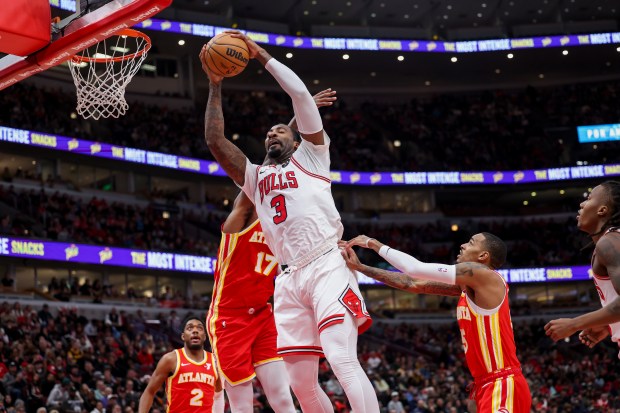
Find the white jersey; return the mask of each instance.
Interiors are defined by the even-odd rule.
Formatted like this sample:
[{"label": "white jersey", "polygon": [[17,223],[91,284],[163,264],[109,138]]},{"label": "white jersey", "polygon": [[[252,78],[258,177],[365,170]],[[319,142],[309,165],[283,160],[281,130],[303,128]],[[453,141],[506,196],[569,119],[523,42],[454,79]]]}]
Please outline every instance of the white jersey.
[{"label": "white jersey", "polygon": [[289,265],[293,264],[303,257],[330,243],[335,247],[343,232],[341,218],[335,206],[331,190],[329,147],[330,138],[324,133],[325,144],[316,145],[303,140],[289,161],[282,164],[260,166],[247,161],[245,175],[245,182],[242,188],[245,193],[254,203],[267,242],[279,263]]},{"label": "white jersey", "polygon": [[[600,298],[601,304],[604,307],[620,296],[616,291],[612,283],[611,279],[608,275],[602,276],[593,273],[593,277],[596,288]],[[610,325],[612,340],[620,345],[620,322],[617,322]],[[605,233],[614,232],[620,232],[620,228],[611,228]]]}]

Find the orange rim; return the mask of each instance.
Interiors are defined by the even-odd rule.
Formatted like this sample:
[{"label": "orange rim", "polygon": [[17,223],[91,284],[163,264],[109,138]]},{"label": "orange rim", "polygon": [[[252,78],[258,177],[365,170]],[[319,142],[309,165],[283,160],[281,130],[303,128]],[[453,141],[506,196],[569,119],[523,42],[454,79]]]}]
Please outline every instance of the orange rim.
[{"label": "orange rim", "polygon": [[136,58],[141,56],[150,50],[151,46],[151,39],[145,34],[133,29],[123,29],[113,35],[120,36],[125,36],[137,38],[141,38],[146,42],[143,48],[133,53],[115,57],[95,57],[76,55],[72,57],[72,63],[81,63],[85,62],[92,63],[96,63],[119,62]]}]

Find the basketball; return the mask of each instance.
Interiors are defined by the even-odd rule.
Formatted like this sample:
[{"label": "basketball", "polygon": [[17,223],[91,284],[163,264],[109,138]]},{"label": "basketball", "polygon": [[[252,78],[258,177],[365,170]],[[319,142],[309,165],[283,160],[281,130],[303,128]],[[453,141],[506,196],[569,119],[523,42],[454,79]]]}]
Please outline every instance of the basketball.
[{"label": "basketball", "polygon": [[209,41],[205,57],[207,67],[214,73],[226,77],[232,77],[237,75],[243,71],[249,62],[249,51],[245,42],[241,39],[232,37],[230,34],[222,33],[213,38]]}]

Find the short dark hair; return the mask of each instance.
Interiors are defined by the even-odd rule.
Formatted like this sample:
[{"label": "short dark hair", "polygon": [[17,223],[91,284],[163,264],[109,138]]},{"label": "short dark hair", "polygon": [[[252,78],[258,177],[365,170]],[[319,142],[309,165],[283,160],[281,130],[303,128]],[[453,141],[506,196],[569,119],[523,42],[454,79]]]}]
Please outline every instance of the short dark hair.
[{"label": "short dark hair", "polygon": [[296,130],[292,128],[290,128],[292,132],[294,141],[300,143],[302,142],[302,138],[299,132]]},{"label": "short dark hair", "polygon": [[205,321],[198,317],[197,316],[189,315],[184,320],[182,326],[183,326],[182,331],[184,331],[189,321],[196,320],[200,322],[205,330],[206,330],[206,328]]},{"label": "short dark hair", "polygon": [[484,232],[481,234],[485,237],[484,244],[485,249],[489,251],[490,257],[490,264],[493,269],[497,269],[503,266],[506,260],[507,254],[507,248],[505,243],[498,237],[488,232]]},{"label": "short dark hair", "polygon": [[602,228],[601,232],[611,228],[620,226],[620,181],[610,181],[602,182],[601,186],[605,188],[609,197],[609,206],[611,210],[611,214],[610,218],[606,221]]}]

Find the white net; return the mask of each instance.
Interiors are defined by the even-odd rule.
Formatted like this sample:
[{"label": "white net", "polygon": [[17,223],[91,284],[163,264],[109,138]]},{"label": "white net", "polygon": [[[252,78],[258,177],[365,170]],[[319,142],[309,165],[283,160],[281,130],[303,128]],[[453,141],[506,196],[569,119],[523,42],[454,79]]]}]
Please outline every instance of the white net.
[{"label": "white net", "polygon": [[112,117],[117,118],[127,112],[128,105],[125,99],[125,89],[142,64],[150,47],[150,39],[144,34],[130,29],[126,29],[95,45],[82,51],[69,61],[69,65],[77,91],[77,113],[86,119],[95,119]]}]

